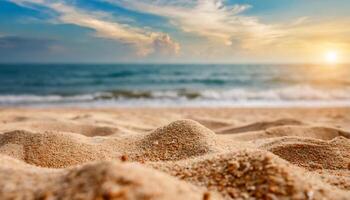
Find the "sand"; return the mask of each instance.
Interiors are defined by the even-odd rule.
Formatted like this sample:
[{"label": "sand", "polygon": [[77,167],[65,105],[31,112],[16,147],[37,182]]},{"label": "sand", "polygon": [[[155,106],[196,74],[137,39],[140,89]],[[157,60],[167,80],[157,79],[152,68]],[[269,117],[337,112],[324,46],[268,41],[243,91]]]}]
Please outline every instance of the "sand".
[{"label": "sand", "polygon": [[45,199],[49,200],[62,199],[135,199],[145,200],[156,199],[194,199],[203,200],[226,199],[350,199],[350,108],[272,108],[268,109],[256,108],[235,109],[231,108],[136,108],[89,109],[67,108],[1,108],[0,113],[0,199]]}]

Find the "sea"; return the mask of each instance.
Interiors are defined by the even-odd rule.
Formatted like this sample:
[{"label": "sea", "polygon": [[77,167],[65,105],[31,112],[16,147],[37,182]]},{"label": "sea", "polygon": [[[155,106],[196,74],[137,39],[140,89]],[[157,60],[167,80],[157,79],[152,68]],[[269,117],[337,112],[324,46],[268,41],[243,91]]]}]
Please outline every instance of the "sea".
[{"label": "sea", "polygon": [[45,107],[65,106],[94,107],[177,107],[181,106],[202,107],[267,107],[304,106],[350,106],[350,65],[294,64],[0,64],[0,106]]}]

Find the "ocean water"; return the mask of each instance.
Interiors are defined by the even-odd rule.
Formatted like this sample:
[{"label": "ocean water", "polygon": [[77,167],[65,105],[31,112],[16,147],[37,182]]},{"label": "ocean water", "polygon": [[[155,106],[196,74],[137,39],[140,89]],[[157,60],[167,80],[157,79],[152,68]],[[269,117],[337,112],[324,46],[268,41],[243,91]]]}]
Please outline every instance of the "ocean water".
[{"label": "ocean water", "polygon": [[0,64],[0,106],[80,106],[84,107],[117,106],[252,106],[346,106],[350,105],[350,65],[312,65],[300,64],[296,65],[278,64],[222,65],[208,64],[204,65],[186,64],[176,65],[160,64],[31,64]]}]

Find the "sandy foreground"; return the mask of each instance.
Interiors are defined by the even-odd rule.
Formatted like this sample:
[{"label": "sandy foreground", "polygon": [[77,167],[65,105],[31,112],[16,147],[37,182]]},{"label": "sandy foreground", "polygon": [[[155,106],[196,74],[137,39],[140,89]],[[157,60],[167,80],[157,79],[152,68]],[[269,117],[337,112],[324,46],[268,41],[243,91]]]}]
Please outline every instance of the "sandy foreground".
[{"label": "sandy foreground", "polygon": [[156,108],[142,108],[82,109],[72,108],[38,109],[0,108],[0,199],[87,199],[136,199],[140,200],[161,199],[187,200],[242,199],[350,199],[350,108],[305,108],[275,109],[191,108],[174,109]]}]

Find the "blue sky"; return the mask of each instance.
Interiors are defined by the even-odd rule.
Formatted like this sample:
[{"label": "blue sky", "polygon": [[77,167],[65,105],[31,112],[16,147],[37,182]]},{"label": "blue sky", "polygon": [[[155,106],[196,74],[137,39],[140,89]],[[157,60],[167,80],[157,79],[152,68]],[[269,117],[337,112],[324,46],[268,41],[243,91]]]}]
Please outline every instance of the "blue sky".
[{"label": "blue sky", "polygon": [[289,62],[316,62],[321,61],[327,52],[336,52],[341,61],[348,62],[350,48],[350,17],[348,13],[350,6],[350,1],[345,0],[193,0],[61,0],[0,0],[0,62],[172,62]]}]

